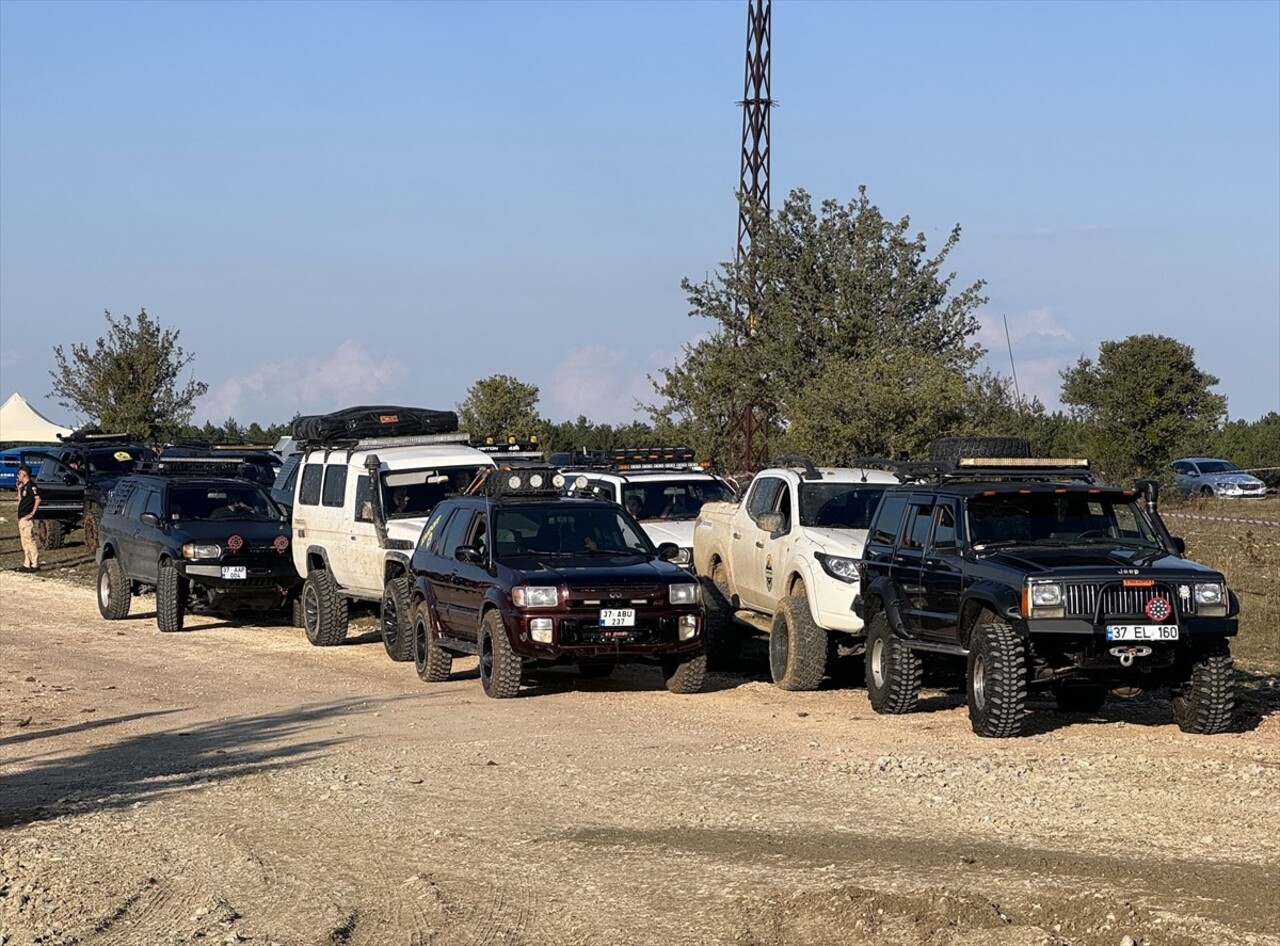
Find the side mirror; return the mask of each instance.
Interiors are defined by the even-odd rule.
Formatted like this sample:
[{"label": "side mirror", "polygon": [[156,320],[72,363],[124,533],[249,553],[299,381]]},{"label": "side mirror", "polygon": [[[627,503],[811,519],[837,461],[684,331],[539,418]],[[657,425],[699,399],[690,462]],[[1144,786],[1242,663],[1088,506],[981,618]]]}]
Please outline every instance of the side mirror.
[{"label": "side mirror", "polygon": [[1185,555],[1186,547],[1184,539],[1179,536],[1171,536],[1172,545],[1177,555],[1181,556]]},{"label": "side mirror", "polygon": [[657,553],[659,558],[664,561],[674,561],[680,553],[680,549],[677,543],[671,542],[662,542],[657,547]]},{"label": "side mirror", "polygon": [[759,528],[772,534],[784,532],[787,530],[786,516],[783,513],[763,513],[756,522]]},{"label": "side mirror", "polygon": [[1188,470],[1183,475],[1194,478],[1199,478],[1201,474],[1197,471],[1192,471]]},{"label": "side mirror", "polygon": [[145,525],[153,527],[158,527],[161,522],[160,518],[156,513],[147,512],[142,514],[141,518],[141,522]]},{"label": "side mirror", "polygon": [[454,551],[454,558],[459,561],[467,564],[482,565],[485,563],[485,557],[483,552],[478,546],[470,545],[458,546]]}]

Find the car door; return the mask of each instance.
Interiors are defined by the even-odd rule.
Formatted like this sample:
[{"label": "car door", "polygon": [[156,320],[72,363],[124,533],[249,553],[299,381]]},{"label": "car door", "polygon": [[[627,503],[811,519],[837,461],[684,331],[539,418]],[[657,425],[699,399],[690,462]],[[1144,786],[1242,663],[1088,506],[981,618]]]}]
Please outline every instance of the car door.
[{"label": "car door", "polygon": [[863,551],[864,573],[863,589],[878,578],[892,577],[893,560],[908,499],[908,494],[890,490],[885,493],[876,511]]},{"label": "car door", "polygon": [[473,509],[469,507],[460,507],[455,510],[444,528],[433,556],[429,576],[436,599],[438,616],[447,634],[456,637],[467,637],[467,632],[457,613],[460,595],[460,564],[456,557],[456,549],[464,543],[464,537],[472,519]]},{"label": "car door", "polygon": [[962,539],[959,530],[959,509],[955,499],[939,498],[934,505],[929,539],[924,551],[921,570],[918,621],[921,636],[932,639],[953,641],[957,639],[963,574]]},{"label": "car door", "polygon": [[136,484],[128,499],[121,516],[119,535],[121,561],[126,573],[135,579],[154,583],[157,578],[156,561],[148,562],[144,556],[141,541],[142,528],[141,516],[153,491],[142,484]]},{"label": "car door", "polygon": [[486,590],[492,580],[489,570],[489,558],[492,546],[489,531],[488,517],[484,510],[478,510],[465,525],[458,545],[481,549],[482,562],[470,562],[459,560],[455,556],[456,546],[448,549],[449,553],[454,556],[455,564],[452,579],[454,591],[451,607],[451,620],[455,636],[467,640],[478,641],[480,612]]},{"label": "car door", "polygon": [[764,596],[763,555],[758,555],[764,547],[764,538],[767,534],[757,523],[760,517],[776,508],[779,495],[786,485],[785,480],[776,476],[759,476],[751,484],[745,503],[746,521],[737,516],[732,522],[728,553],[735,589],[743,604],[749,607],[759,607]]},{"label": "car door", "polygon": [[797,504],[793,495],[795,488],[792,483],[782,479],[782,488],[777,492],[773,507],[768,511],[781,517],[781,527],[772,531],[761,526],[754,542],[754,562],[753,567],[755,586],[759,591],[758,608],[772,613],[783,594],[782,584],[794,525],[794,514]]},{"label": "car door", "polygon": [[909,499],[897,548],[893,560],[893,572],[900,595],[901,615],[906,628],[913,634],[921,633],[924,607],[922,577],[925,547],[928,541],[932,522],[934,503],[931,497],[913,496]]}]

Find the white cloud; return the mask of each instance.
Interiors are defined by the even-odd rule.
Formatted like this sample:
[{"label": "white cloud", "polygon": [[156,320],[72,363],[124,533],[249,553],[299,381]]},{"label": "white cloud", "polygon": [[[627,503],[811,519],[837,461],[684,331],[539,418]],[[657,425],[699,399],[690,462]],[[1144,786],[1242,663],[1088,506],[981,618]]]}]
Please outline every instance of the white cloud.
[{"label": "white cloud", "polygon": [[655,395],[647,377],[673,362],[675,353],[656,351],[642,353],[601,346],[586,346],[570,350],[553,369],[545,390],[549,408],[546,412],[553,420],[574,419],[581,414],[598,423],[624,424],[647,416],[637,411],[637,401],[654,401]]},{"label": "white cloud", "polygon": [[8,350],[0,353],[0,368],[17,367],[21,362],[21,358],[22,354],[21,350]]},{"label": "white cloud", "polygon": [[[243,423],[258,420],[279,423],[295,412],[324,412],[352,404],[374,402],[392,390],[408,373],[407,364],[395,358],[377,360],[363,345],[351,339],[340,343],[329,357],[302,360],[290,358],[259,363],[246,373],[214,385],[197,407],[196,422],[212,421],[219,424],[230,416]],[[257,416],[264,411],[271,416]]]}]

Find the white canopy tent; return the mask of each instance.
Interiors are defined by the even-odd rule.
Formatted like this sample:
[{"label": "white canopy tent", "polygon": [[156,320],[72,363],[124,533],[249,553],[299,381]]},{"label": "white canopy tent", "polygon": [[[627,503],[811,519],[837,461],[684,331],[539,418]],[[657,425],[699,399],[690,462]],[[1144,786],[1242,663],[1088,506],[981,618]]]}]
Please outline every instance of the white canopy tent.
[{"label": "white canopy tent", "polygon": [[68,435],[72,433],[71,428],[60,426],[52,422],[37,411],[16,391],[0,407],[0,443],[13,444],[32,444],[57,443],[60,435]]}]

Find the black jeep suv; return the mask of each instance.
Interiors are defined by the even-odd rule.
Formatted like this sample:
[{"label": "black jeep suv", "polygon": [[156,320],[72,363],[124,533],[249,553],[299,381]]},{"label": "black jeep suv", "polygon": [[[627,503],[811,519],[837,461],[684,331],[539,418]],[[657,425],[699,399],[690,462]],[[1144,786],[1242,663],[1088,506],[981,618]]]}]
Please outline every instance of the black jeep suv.
[{"label": "black jeep suv", "polygon": [[411,561],[414,583],[410,598],[416,670],[423,681],[446,681],[455,655],[478,654],[483,692],[496,699],[516,696],[525,668],[573,662],[585,677],[604,677],[620,662],[656,657],[670,692],[691,693],[701,690],[706,672],[699,584],[671,560],[679,551],[673,542],[655,548],[633,517],[612,502],[558,497],[563,479],[555,469],[495,469],[466,495],[439,502],[424,526]]},{"label": "black jeep suv", "polygon": [[186,610],[194,603],[223,610],[277,608],[295,597],[300,580],[290,554],[291,529],[288,520],[259,483],[219,474],[219,462],[205,459],[182,462],[173,460],[144,463],[137,472],[119,481],[109,498],[102,522],[99,552],[98,604],[102,617],[113,621],[129,614],[132,595],[143,587],[155,587],[157,625],[164,632],[182,630]]},{"label": "black jeep suv", "polygon": [[967,698],[972,727],[979,736],[1010,737],[1021,733],[1029,688],[1049,688],[1063,711],[1096,712],[1111,689],[1170,689],[1175,720],[1184,731],[1203,734],[1224,732],[1232,725],[1234,674],[1228,639],[1237,633],[1238,602],[1220,573],[1182,557],[1183,541],[1169,535],[1157,511],[1157,484],[1143,480],[1137,490],[1102,487],[1087,472],[1087,461],[970,460],[927,481],[891,488],[880,502],[864,549],[856,611],[867,622],[866,681],[872,706],[879,713],[905,713],[915,707],[921,682],[921,653],[948,655],[967,661]]},{"label": "black jeep suv", "polygon": [[152,455],[150,449],[121,435],[85,434],[79,432],[65,439],[62,445],[40,452],[33,451],[27,456],[42,461],[36,480],[42,501],[36,515],[37,536],[43,548],[52,549],[61,547],[67,534],[83,523],[85,546],[93,550],[98,545],[98,528],[107,497],[120,478],[129,474],[139,461]]}]

